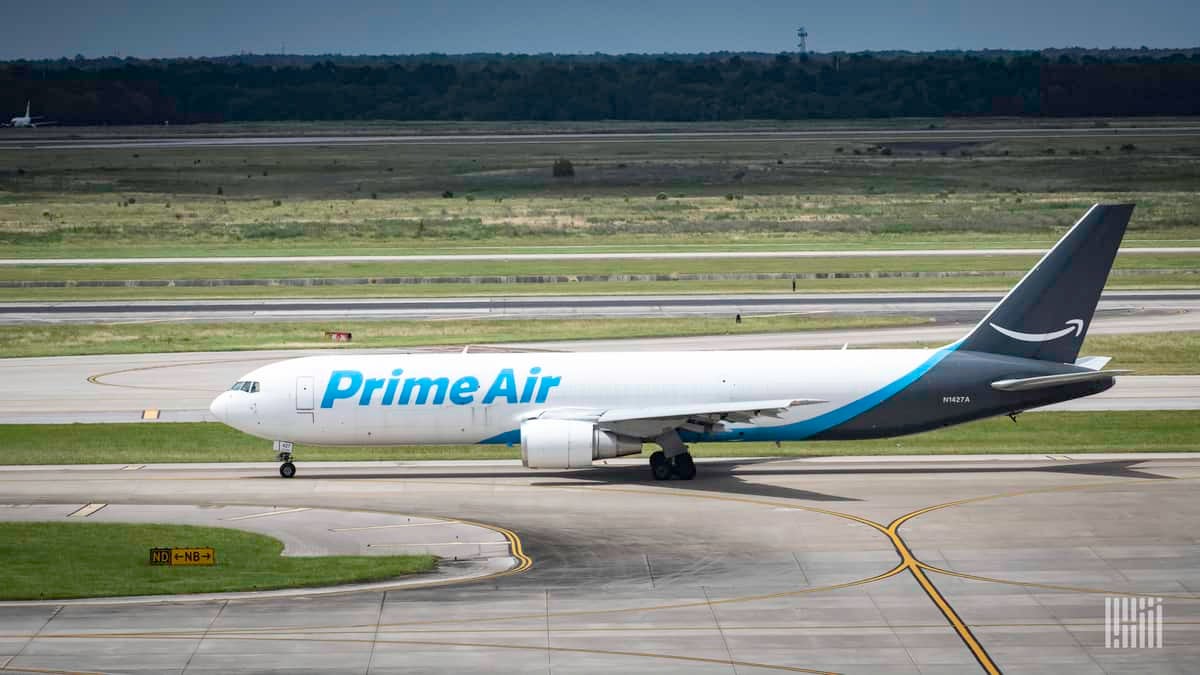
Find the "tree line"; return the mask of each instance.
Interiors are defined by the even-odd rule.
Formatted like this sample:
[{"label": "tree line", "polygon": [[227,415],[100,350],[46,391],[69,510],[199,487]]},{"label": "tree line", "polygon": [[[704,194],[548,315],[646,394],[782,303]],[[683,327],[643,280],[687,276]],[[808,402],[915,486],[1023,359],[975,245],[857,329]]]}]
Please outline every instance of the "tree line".
[{"label": "tree line", "polygon": [[1015,115],[1076,116],[1200,114],[1200,52],[1152,53],[1125,52],[1046,55],[1042,52],[798,54],[724,53],[689,55],[434,55],[391,57],[337,57],[241,56],[210,59],[69,59],[0,63],[0,112],[23,111],[26,99],[33,101],[34,111],[64,124],[145,124],[244,121],[332,120],[555,121],[630,120],[682,122],[760,119],[859,118]]}]

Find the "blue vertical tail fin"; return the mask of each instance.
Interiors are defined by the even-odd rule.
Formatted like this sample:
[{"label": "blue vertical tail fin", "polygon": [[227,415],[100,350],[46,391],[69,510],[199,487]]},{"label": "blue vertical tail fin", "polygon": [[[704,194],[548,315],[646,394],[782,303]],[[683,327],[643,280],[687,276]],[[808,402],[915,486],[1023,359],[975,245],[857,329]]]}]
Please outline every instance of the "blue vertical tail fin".
[{"label": "blue vertical tail fin", "polygon": [[1134,204],[1095,204],[1084,215],[958,345],[958,349],[1072,364],[1077,358],[1133,210]]}]

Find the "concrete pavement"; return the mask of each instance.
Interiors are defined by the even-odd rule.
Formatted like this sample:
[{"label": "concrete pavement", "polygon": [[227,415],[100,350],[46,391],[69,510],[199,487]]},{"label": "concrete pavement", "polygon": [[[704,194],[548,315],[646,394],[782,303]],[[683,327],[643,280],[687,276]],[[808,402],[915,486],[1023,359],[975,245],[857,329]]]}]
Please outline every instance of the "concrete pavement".
[{"label": "concrete pavement", "polygon": [[[705,462],[696,482],[653,483],[644,466],[616,466],[586,471],[531,471],[493,466],[315,467],[288,481],[245,467],[148,467],[139,471],[0,468],[0,502],[13,504],[107,502],[248,504],[387,512],[491,522],[514,531],[534,563],[526,572],[462,586],[312,597],[107,606],[0,607],[0,669],[119,672],[633,672],[694,673],[803,672],[959,674],[995,670],[1012,673],[1196,672],[1200,667],[1200,548],[1189,526],[1200,514],[1194,494],[1200,461],[1189,457],[1135,455],[1098,458],[994,460],[812,460]],[[1105,597],[1159,598],[1164,608],[1163,646],[1155,649],[1106,649]]]}]

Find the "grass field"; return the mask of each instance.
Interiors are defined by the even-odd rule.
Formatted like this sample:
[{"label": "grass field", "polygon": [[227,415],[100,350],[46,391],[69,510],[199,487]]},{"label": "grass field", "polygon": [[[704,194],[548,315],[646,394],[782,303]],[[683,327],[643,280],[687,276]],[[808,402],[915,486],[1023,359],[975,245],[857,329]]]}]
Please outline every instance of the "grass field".
[{"label": "grass field", "polygon": [[[578,260],[514,261],[510,260],[414,262],[395,263],[377,262],[330,263],[320,262],[229,264],[149,264],[66,266],[58,265],[0,267],[0,279],[24,281],[97,280],[260,279],[372,277],[416,277],[434,279],[439,277],[549,275],[568,276],[613,275],[615,265],[623,275],[763,273],[798,274],[824,274],[870,272],[981,272],[1004,271],[1022,273],[1038,261],[1039,255],[1001,255],[996,256],[867,257],[794,259],[759,258],[681,259],[659,260]],[[1143,271],[1187,271],[1200,269],[1196,254],[1156,254],[1119,255],[1113,269]]]},{"label": "grass field", "polygon": [[[846,136],[786,141],[748,137],[696,139],[586,139],[562,144],[461,142],[448,145],[333,145],[234,147],[0,149],[0,228],[0,257],[122,257],[281,254],[631,251],[1047,247],[1095,201],[1133,201],[1138,204],[1125,246],[1200,246],[1200,135],[1149,137],[1133,129],[1082,138],[905,140],[903,135],[866,142]],[[310,265],[148,266],[0,269],[0,280],[98,280],[411,276],[674,273],[762,271],[798,272],[1023,270],[1031,258],[923,260],[907,259],[750,262],[637,261],[319,266]],[[745,292],[782,290],[788,283],[728,281],[644,281],[540,285],[526,284],[225,288],[0,289],[2,300],[568,293]],[[1192,256],[1125,256],[1119,260],[1113,288],[1195,288],[1200,267]],[[1007,288],[1006,279],[813,280],[803,285],[809,291]],[[364,134],[389,129],[403,133],[571,130],[578,124],[360,125]],[[990,120],[870,120],[834,125],[861,129],[988,126]],[[820,122],[754,122],[741,125],[649,125],[673,130],[829,128]],[[232,133],[317,133],[341,125],[231,125]],[[1083,121],[1004,120],[1015,127],[1079,126]],[[550,168],[557,158],[571,159],[575,177],[553,178]],[[1183,119],[1130,121],[1136,127],[1179,126]],[[129,130],[81,130],[87,138],[119,137]],[[646,125],[600,124],[596,128],[649,130]],[[222,133],[214,128],[196,128],[177,133]],[[1136,270],[1161,270],[1156,274],[1130,276]]]},{"label": "grass field", "polygon": [[[1033,412],[1019,416],[1017,424],[1002,417],[905,437],[867,441],[785,443],[780,449],[769,443],[695,444],[691,451],[698,457],[731,456],[826,456],[908,454],[1049,454],[1102,452],[1191,452],[1200,450],[1200,413],[1193,411],[1122,411],[1114,412]],[[3,425],[0,434],[7,440],[0,450],[0,465],[37,464],[102,464],[184,462],[270,462],[273,457],[270,444],[217,423]],[[329,448],[298,446],[297,457],[300,462],[351,460],[519,459],[520,449],[501,446],[417,446],[384,448],[356,447]]]},{"label": "grass field", "polygon": [[[181,300],[187,299],[344,298],[494,297],[498,296],[696,294],[734,293],[786,293],[792,291],[788,279],[766,280],[584,282],[487,284],[433,283],[387,285],[373,284],[338,286],[256,286],[212,288],[194,287],[35,288],[31,289],[0,288],[0,302],[58,301]],[[863,278],[807,279],[798,281],[797,293],[966,291],[1007,291],[1020,276],[986,277],[959,276],[942,278]],[[1193,289],[1200,283],[1200,273],[1190,270],[1175,272],[1111,277],[1105,288],[1112,290],[1162,289]]]},{"label": "grass field", "polygon": [[0,326],[0,357],[265,349],[336,348],[323,333],[328,330],[349,330],[355,338],[349,347],[408,347],[432,345],[459,345],[524,341],[727,334],[902,326],[928,323],[930,319],[911,316],[825,316],[775,315],[744,318],[740,325],[732,317],[720,318],[709,317],[638,319],[535,319],[412,321],[361,321],[334,319],[324,322],[53,324]]},{"label": "grass field", "polygon": [[[267,536],[229,529],[171,525],[140,525],[104,523],[22,522],[0,522],[0,600],[29,600],[261,590],[317,586],[388,579],[433,570],[437,562],[434,556],[370,556],[282,557],[283,543]],[[217,548],[217,565],[210,567],[149,566],[149,549],[160,547],[197,547],[201,546]]]},{"label": "grass field", "polygon": [[[752,138],[588,140],[561,144],[468,142],[442,146],[407,145],[137,148],[0,149],[0,201],[0,256],[170,255],[216,253],[454,250],[465,244],[491,246],[727,246],[766,238],[769,247],[872,241],[880,246],[957,236],[972,246],[982,237],[1048,241],[1095,200],[1134,200],[1140,205],[1130,234],[1151,239],[1199,239],[1195,187],[1200,177],[1200,136],[1150,137],[1124,132],[1119,136],[990,140],[857,141],[847,138],[784,141]],[[558,157],[573,161],[575,177],[554,179],[549,169]],[[1179,120],[1141,120],[1137,126],[1169,125]],[[1040,120],[1008,120],[1015,126],[1040,126]],[[911,119],[882,123],[909,129]],[[879,120],[861,126],[879,129]]]},{"label": "grass field", "polygon": [[[860,257],[804,259],[754,259],[750,258],[645,260],[456,261],[399,263],[362,262],[348,263],[161,264],[0,266],[0,281],[70,283],[60,288],[0,288],[0,300],[247,298],[288,297],[412,297],[520,294],[790,292],[790,275],[798,275],[798,292],[981,289],[1006,289],[1037,261],[1038,256],[1012,256]],[[1190,288],[1200,284],[1200,267],[1194,254],[1139,254],[1119,256],[1110,280],[1110,288]],[[783,275],[775,279],[737,279],[734,275],[765,274]],[[170,281],[170,286],[132,286],[129,280],[147,283]],[[353,278],[357,283],[294,285]],[[120,285],[98,287],[73,285],[99,281]],[[244,280],[254,280],[268,285],[235,285]],[[192,285],[216,279],[226,280],[217,285]],[[394,277],[406,278],[410,283],[387,282]]]},{"label": "grass field", "polygon": [[801,187],[789,192],[749,193],[737,200],[701,192],[658,199],[654,193],[618,197],[587,191],[560,196],[538,195],[461,199],[402,196],[374,199],[300,198],[274,204],[274,200],[140,192],[116,197],[78,192],[0,193],[0,257],[85,257],[364,253],[385,254],[462,252],[465,247],[515,252],[537,246],[561,250],[626,250],[650,247],[668,250],[771,250],[825,248],[943,248],[987,246],[1042,246],[1050,244],[1095,201],[1134,201],[1138,203],[1127,244],[1194,244],[1200,240],[1199,196],[1190,190],[1172,191],[1161,188],[1140,192],[1067,191],[1029,194],[1006,191],[893,191],[853,194],[812,192]]}]

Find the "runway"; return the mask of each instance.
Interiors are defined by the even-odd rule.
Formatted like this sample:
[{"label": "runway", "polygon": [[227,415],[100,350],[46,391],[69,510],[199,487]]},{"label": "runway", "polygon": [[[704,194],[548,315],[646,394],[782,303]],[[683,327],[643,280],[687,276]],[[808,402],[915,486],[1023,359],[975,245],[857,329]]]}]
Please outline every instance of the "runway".
[{"label": "runway", "polygon": [[[0,668],[46,672],[462,672],[661,672],[712,673],[819,672],[899,674],[1184,672],[1200,671],[1200,549],[1191,526],[1200,516],[1195,490],[1200,461],[1176,456],[1112,456],[1093,458],[705,461],[695,482],[652,483],[643,466],[622,465],[577,472],[534,471],[494,465],[303,467],[297,478],[286,481],[245,466],[0,470],[0,499],[10,510],[33,504],[231,505],[349,510],[478,521],[513,531],[532,564],[524,573],[432,590],[367,591],[328,596],[134,605],[0,607]],[[1106,597],[1154,598],[1164,607],[1161,649],[1106,648]]]},{"label": "runway", "polygon": [[[746,315],[792,313],[821,314],[890,313],[937,317],[979,318],[1003,297],[1003,293],[973,292],[944,292],[940,293],[862,293],[794,294],[564,295],[374,299],[293,299],[10,302],[0,303],[0,325],[67,322],[86,323],[154,321],[273,321],[331,319],[360,320],[409,319],[675,317],[706,315]],[[1105,291],[1098,306],[1099,313],[1172,312],[1173,330],[1200,330],[1200,291],[1183,290]]]},{"label": "runway", "polygon": [[[442,262],[451,263],[497,261],[513,262],[532,261],[645,260],[866,258],[1032,256],[1045,254],[1045,248],[939,249],[825,250],[742,251],[625,251],[573,253],[567,252],[486,254],[364,255],[236,256],[170,257],[70,258],[0,258],[0,267],[171,264],[256,264],[381,262],[394,263]],[[1121,255],[1184,255],[1200,253],[1200,247],[1127,247],[1120,250]]]},{"label": "runway", "polygon": [[[212,398],[253,369],[275,361],[331,352],[327,349],[308,349],[22,358],[0,359],[0,380],[23,384],[0,393],[0,423],[131,422],[141,420],[146,410],[154,410],[161,421],[212,421],[207,408]],[[535,342],[473,345],[467,349],[479,351],[641,351],[829,348],[879,346],[924,342],[949,343],[968,331],[969,322],[893,328],[657,338]],[[1051,407],[1060,410],[1200,410],[1200,376],[1121,377],[1117,386],[1103,394]],[[1121,334],[1176,330],[1200,330],[1200,314],[1120,314],[1096,316],[1089,334]],[[461,351],[462,347],[403,350],[338,349],[338,353],[402,353],[414,351]]]},{"label": "runway", "polygon": [[154,148],[202,148],[312,146],[444,145],[561,144],[700,142],[890,142],[947,141],[976,142],[1002,140],[1042,139],[1107,138],[1133,139],[1153,137],[1168,138],[1185,138],[1200,135],[1200,126],[1154,127],[1123,126],[1119,127],[931,129],[852,129],[634,132],[474,134],[287,135],[189,136],[186,127],[172,131],[176,137],[130,138],[106,140],[17,138],[10,134],[1,141],[0,149],[51,150],[74,149]]}]

